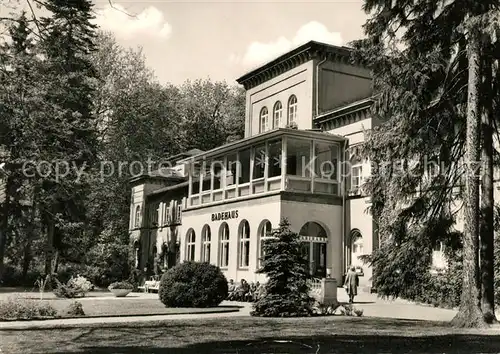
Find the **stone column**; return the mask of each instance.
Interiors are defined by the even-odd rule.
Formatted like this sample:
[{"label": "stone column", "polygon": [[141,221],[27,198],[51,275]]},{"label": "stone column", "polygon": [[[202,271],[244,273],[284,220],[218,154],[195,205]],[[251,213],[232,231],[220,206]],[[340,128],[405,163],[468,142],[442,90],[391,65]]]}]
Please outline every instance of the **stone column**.
[{"label": "stone column", "polygon": [[338,302],[337,297],[337,280],[333,278],[323,278],[321,281],[321,297],[323,304],[328,305],[332,305],[337,303]]}]

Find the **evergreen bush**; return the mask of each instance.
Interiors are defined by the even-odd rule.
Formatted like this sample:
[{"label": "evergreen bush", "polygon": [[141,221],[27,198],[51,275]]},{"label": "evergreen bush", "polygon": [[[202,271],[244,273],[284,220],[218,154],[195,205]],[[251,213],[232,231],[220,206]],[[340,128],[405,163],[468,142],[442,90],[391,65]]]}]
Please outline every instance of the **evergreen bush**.
[{"label": "evergreen bush", "polygon": [[222,272],[217,266],[206,263],[202,263],[190,261],[176,266],[164,273],[160,281],[159,292],[160,301],[167,307],[194,307],[198,308],[215,307],[219,305],[228,295],[228,287],[227,280]]},{"label": "evergreen bush", "polygon": [[309,316],[313,314],[314,299],[309,294],[309,287],[308,280],[310,276],[307,270],[307,262],[304,258],[301,251],[301,245],[298,234],[291,231],[289,222],[284,218],[277,229],[272,230],[272,237],[263,241],[263,246],[264,256],[262,260],[262,268],[256,272],[266,274],[268,278],[263,296],[258,299],[253,305],[252,316],[273,317],[290,317]]}]

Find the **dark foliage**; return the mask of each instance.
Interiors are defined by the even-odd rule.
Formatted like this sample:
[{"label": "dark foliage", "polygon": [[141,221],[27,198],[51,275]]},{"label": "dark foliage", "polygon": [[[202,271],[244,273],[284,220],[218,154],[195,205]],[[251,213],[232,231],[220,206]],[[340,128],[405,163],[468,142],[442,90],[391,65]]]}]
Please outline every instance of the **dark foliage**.
[{"label": "dark foliage", "polygon": [[308,280],[310,276],[307,270],[307,261],[303,258],[298,234],[291,231],[289,221],[285,219],[281,221],[279,228],[272,231],[272,238],[264,240],[263,250],[264,254],[262,268],[258,270],[258,273],[263,273],[268,276],[268,280],[265,286],[264,294],[253,304],[252,316],[273,317],[287,317],[310,316],[312,313],[312,307],[314,300],[309,295],[309,289]]},{"label": "dark foliage", "polygon": [[218,267],[207,263],[189,262],[185,262],[174,267],[163,274],[160,282],[159,293],[159,297],[162,303],[169,307],[195,307],[199,308],[208,307],[217,307],[228,295],[228,287],[227,280],[224,275]]},{"label": "dark foliage", "polygon": [[108,289],[126,289],[133,290],[134,288],[134,286],[128,282],[123,281],[121,282],[115,282],[109,285]]}]

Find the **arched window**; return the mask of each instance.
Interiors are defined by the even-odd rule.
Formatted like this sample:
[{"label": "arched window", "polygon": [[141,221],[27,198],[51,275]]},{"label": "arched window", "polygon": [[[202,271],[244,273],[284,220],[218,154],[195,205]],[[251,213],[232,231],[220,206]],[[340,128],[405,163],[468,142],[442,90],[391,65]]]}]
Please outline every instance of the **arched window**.
[{"label": "arched window", "polygon": [[260,133],[262,133],[268,130],[269,124],[269,116],[267,107],[263,107],[261,110],[260,115]]},{"label": "arched window", "polygon": [[282,114],[283,110],[282,103],[279,101],[277,101],[274,106],[273,113],[273,128],[275,129],[280,127],[281,126],[282,118]]},{"label": "arched window", "polygon": [[249,266],[250,244],[250,231],[249,224],[245,219],[240,223],[239,232],[239,268],[246,268]]},{"label": "arched window", "polygon": [[296,121],[297,115],[297,99],[295,95],[293,95],[289,98],[288,105],[288,111],[287,124],[289,124]]},{"label": "arched window", "polygon": [[204,262],[210,262],[211,241],[211,231],[209,225],[205,225],[202,231],[202,248],[201,261]]},{"label": "arched window", "polygon": [[266,220],[261,223],[261,224],[259,228],[258,237],[259,235],[259,252],[258,259],[259,269],[262,265],[262,262],[264,258],[265,254],[263,246],[265,240],[271,238],[270,234],[272,230],[272,225],[270,221]]},{"label": "arched window", "polygon": [[134,227],[136,228],[140,227],[140,221],[141,211],[141,207],[139,206],[137,206],[135,212]]},{"label": "arched window", "polygon": [[220,228],[219,233],[219,241],[220,239],[219,248],[219,266],[222,268],[227,268],[229,264],[229,228],[227,224],[228,223],[223,223]]},{"label": "arched window", "polygon": [[195,233],[193,229],[190,229],[187,234],[186,241],[186,253],[185,260],[190,261],[194,261],[195,259],[195,244],[196,238]]},{"label": "arched window", "polygon": [[327,234],[325,229],[319,224],[316,222],[306,222],[302,227],[299,232],[299,235],[302,236],[312,237],[319,238],[327,238]]}]

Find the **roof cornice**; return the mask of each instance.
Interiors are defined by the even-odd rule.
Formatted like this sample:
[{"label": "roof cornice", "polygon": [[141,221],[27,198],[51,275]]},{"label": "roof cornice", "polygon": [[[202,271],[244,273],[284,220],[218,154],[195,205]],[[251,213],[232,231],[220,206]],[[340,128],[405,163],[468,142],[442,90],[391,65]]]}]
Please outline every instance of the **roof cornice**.
[{"label": "roof cornice", "polygon": [[310,41],[289,52],[284,54],[277,58],[261,66],[242,76],[235,81],[243,85],[246,90],[250,89],[260,84],[273,78],[309,61],[315,59],[327,59],[333,61],[345,63],[351,63],[352,59],[351,55],[353,48],[335,46],[313,41]]},{"label": "roof cornice", "polygon": [[370,97],[365,99],[353,102],[349,104],[339,107],[327,112],[320,114],[313,119],[316,124],[320,124],[330,120],[345,116],[359,111],[364,111],[370,109],[374,102],[374,98]]}]

